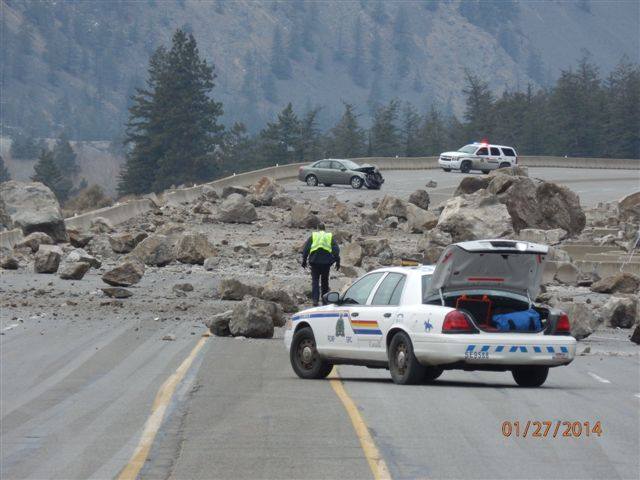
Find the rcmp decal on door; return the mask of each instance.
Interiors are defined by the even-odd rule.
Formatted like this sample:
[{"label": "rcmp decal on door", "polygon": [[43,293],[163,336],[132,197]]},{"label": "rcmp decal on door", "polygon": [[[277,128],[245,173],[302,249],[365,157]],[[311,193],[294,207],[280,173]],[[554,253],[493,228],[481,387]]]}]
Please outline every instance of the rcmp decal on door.
[{"label": "rcmp decal on door", "polygon": [[362,335],[382,335],[382,331],[380,329],[377,321],[371,320],[356,320],[350,319],[351,326],[355,334]]}]

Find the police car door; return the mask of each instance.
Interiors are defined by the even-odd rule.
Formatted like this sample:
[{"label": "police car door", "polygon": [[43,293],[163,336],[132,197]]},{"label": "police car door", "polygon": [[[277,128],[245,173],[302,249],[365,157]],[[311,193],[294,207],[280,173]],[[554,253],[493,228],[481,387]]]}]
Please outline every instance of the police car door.
[{"label": "police car door", "polygon": [[489,156],[489,151],[488,147],[484,146],[476,151],[473,167],[475,169],[488,169],[487,165]]},{"label": "police car door", "polygon": [[369,299],[366,320],[362,318],[359,324],[357,319],[352,317],[352,324],[357,338],[359,348],[362,352],[364,358],[374,360],[387,361],[386,347],[384,340],[385,334],[398,319],[401,314],[400,302],[406,279],[406,275],[396,272],[389,272],[379,283]]},{"label": "police car door", "polygon": [[490,147],[490,154],[487,160],[487,161],[490,165],[491,170],[492,169],[497,169],[502,159],[502,153],[498,147],[492,147],[494,146]]},{"label": "police car door", "polygon": [[364,325],[369,325],[367,321],[371,307],[367,303],[372,295],[372,293],[384,276],[385,272],[373,272],[362,277],[349,287],[342,297],[341,305],[335,307],[334,313],[336,314],[332,321],[325,324],[327,329],[322,339],[325,345],[319,345],[319,348],[324,348],[328,355],[340,358],[361,358],[360,345],[357,340],[356,331],[361,331]]}]

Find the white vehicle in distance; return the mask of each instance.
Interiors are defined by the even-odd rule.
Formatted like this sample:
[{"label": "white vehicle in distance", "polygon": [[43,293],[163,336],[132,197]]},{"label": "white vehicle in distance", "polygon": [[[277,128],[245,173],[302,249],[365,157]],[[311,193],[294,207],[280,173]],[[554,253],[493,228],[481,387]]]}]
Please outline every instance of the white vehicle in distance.
[{"label": "white vehicle in distance", "polygon": [[459,170],[463,173],[468,173],[472,170],[479,170],[486,174],[495,169],[501,168],[505,168],[517,165],[518,159],[516,151],[513,147],[483,143],[472,143],[461,148],[457,151],[445,152],[440,155],[438,162],[440,167],[446,172],[453,170]]},{"label": "white vehicle in distance", "polygon": [[545,383],[549,368],[570,364],[575,356],[576,340],[570,334],[569,318],[564,312],[532,302],[538,293],[548,246],[510,240],[482,240],[453,244],[446,248],[435,266],[398,267],[381,268],[368,273],[357,280],[342,294],[330,292],[324,296],[329,305],[305,310],[293,315],[287,323],[284,338],[294,372],[303,379],[325,378],[336,364],[348,364],[389,369],[394,383],[409,384],[433,381],[446,370],[468,370],[510,371],[517,384],[524,387],[537,387]]}]

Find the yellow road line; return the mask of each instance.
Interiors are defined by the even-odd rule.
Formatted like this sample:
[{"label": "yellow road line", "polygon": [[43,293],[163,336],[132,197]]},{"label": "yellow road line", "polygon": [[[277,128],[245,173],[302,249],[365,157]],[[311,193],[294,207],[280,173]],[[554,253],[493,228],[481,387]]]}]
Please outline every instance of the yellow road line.
[{"label": "yellow road line", "polygon": [[155,398],[150,415],[145,424],[141,438],[134,452],[129,461],[118,476],[118,480],[135,480],[144,465],[156,435],[162,423],[167,408],[178,384],[185,376],[197,354],[204,345],[208,338],[203,336],[195,346],[189,355],[181,364],[178,368],[163,384],[160,388]]},{"label": "yellow road line", "polygon": [[329,377],[332,388],[343,404],[350,418],[373,475],[375,480],[390,480],[391,476],[385,462],[377,448],[366,424],[353,400],[346,391],[337,371],[335,367]]}]

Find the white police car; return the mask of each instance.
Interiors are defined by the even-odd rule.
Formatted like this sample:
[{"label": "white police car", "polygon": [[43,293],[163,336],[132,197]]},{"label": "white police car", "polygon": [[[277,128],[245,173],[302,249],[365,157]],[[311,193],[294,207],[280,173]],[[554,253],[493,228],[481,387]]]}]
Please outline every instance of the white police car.
[{"label": "white police car", "polygon": [[500,145],[489,144],[485,142],[477,143],[477,142],[462,147],[457,151],[445,152],[440,154],[438,161],[439,166],[446,172],[453,170],[459,170],[463,173],[468,173],[472,170],[479,170],[486,174],[495,169],[516,166],[518,163],[517,151],[512,147]]},{"label": "white police car", "polygon": [[400,267],[383,268],[368,273],[357,280],[341,295],[336,292],[325,294],[329,305],[308,309],[293,315],[287,323],[285,339],[293,369],[300,378],[325,378],[335,364],[348,364],[389,369],[394,383],[405,384],[435,380],[446,369],[470,370],[511,371],[518,386],[535,387],[544,384],[549,368],[570,364],[575,355],[576,341],[570,334],[569,318],[562,312],[532,302],[538,293],[548,246],[509,240],[481,240],[454,244],[446,248],[435,266]]}]

